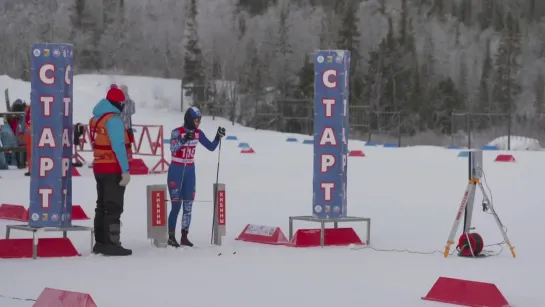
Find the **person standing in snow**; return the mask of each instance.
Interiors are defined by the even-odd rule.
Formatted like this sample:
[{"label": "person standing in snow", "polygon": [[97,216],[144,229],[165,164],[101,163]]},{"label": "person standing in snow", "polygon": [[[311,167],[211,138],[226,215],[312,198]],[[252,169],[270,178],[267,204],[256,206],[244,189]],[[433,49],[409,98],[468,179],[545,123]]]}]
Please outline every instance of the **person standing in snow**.
[{"label": "person standing in snow", "polygon": [[[195,107],[191,107],[185,113],[183,126],[176,128],[172,131],[170,140],[171,158],[171,163],[168,170],[167,181],[172,206],[168,219],[168,245],[175,247],[188,246],[192,247],[193,243],[188,238],[188,233],[191,222],[192,208],[196,190],[196,184],[195,163],[194,159],[198,142],[210,151],[214,151],[225,134],[225,128],[219,126],[214,141],[211,142],[199,128],[201,120],[201,113],[199,109]],[[182,234],[180,243],[176,240],[175,230],[179,213],[183,206],[181,232]]]},{"label": "person standing in snow", "polygon": [[124,209],[124,197],[126,186],[130,183],[129,165],[130,145],[129,136],[120,115],[124,107],[125,95],[117,86],[112,86],[105,97],[93,108],[93,116],[89,121],[90,140],[92,144],[94,161],[93,166],[93,172],[95,176],[97,191],[97,197],[94,221],[95,244],[93,248],[93,253],[111,256],[123,256],[132,255],[132,250],[123,247],[120,240],[121,224],[120,219]]},{"label": "person standing in snow", "polygon": [[[135,104],[133,100],[131,98],[129,94],[128,86],[126,85],[121,85],[121,87],[120,87],[124,94],[126,99],[124,103],[124,107],[122,112],[121,113],[121,118],[123,121],[126,130],[128,131],[131,144],[135,142],[134,138],[134,134],[132,129],[132,115],[135,114]],[[132,152],[132,147],[131,150]]]},{"label": "person standing in snow", "polygon": [[27,162],[28,172],[25,173],[25,176],[30,176],[31,172],[32,156],[32,134],[31,109],[30,105],[27,105],[25,110],[24,123],[24,135],[26,150],[26,158]]}]

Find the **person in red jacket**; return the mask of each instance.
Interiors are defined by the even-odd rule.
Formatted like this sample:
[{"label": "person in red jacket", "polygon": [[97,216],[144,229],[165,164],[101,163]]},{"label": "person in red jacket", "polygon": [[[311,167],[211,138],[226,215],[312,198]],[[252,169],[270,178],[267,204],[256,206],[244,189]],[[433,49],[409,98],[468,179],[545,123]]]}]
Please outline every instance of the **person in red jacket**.
[{"label": "person in red jacket", "polygon": [[120,241],[121,223],[120,219],[124,209],[124,196],[126,187],[130,181],[129,166],[128,162],[130,153],[129,149],[131,145],[128,134],[119,115],[124,107],[125,96],[121,90],[116,87],[110,89],[106,95],[106,99],[102,99],[93,109],[93,116],[89,121],[90,140],[92,144],[94,161],[93,166],[93,172],[95,177],[97,190],[97,197],[94,222],[94,231],[96,244],[93,248],[93,253],[111,256],[127,256],[132,254],[132,250],[124,248]]}]

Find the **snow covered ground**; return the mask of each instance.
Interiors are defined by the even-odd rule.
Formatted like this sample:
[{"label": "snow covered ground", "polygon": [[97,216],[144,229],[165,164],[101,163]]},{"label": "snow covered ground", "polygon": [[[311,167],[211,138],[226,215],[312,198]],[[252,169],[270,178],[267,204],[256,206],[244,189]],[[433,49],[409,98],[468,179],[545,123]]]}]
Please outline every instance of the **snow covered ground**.
[{"label": "snow covered ground", "polygon": [[539,141],[535,139],[522,136],[511,136],[509,139],[508,136],[501,136],[491,141],[488,145],[495,146],[500,150],[507,150],[510,144],[511,150],[515,151],[526,150],[537,151],[542,150]]},{"label": "snow covered ground", "polygon": [[[224,141],[221,152],[220,181],[227,186],[227,233],[222,256],[209,244],[212,212],[212,184],[215,180],[218,153],[199,148],[197,156],[197,193],[190,236],[198,248],[193,250],[155,249],[146,239],[146,222],[145,185],[166,183],[166,175],[133,176],[127,191],[122,233],[123,244],[134,250],[134,256],[123,258],[108,258],[90,255],[88,234],[70,234],[71,239],[83,256],[78,258],[26,260],[0,260],[0,295],[23,298],[36,298],[45,286],[90,293],[100,307],[188,306],[197,307],[218,306],[341,306],[392,307],[443,306],[421,300],[440,275],[496,283],[512,305],[519,307],[545,306],[543,253],[545,249],[543,229],[545,195],[537,192],[545,185],[545,160],[542,152],[515,152],[516,163],[493,163],[498,152],[485,152],[485,174],[497,210],[508,230],[511,241],[516,245],[518,259],[512,259],[510,253],[496,246],[485,248],[501,254],[486,259],[474,260],[452,256],[446,259],[441,254],[467,182],[467,159],[457,157],[458,151],[432,147],[420,147],[389,149],[365,147],[363,142],[351,141],[350,148],[365,150],[366,158],[349,158],[349,215],[372,217],[372,247],[360,250],[341,247],[300,249],[252,244],[233,240],[247,223],[280,226],[287,233],[288,215],[310,215],[312,208],[312,145],[285,142],[287,134],[260,131],[233,125],[224,120],[204,117],[202,125],[204,132],[212,138],[218,125],[226,126],[228,133],[251,145],[257,153],[253,155],[240,155],[236,141]],[[0,203],[28,204],[29,196],[26,190],[30,180],[19,169],[1,172],[0,187]],[[98,87],[90,77],[87,82],[76,79],[75,120],[86,122],[93,106],[109,84],[109,80]],[[95,199],[94,181],[90,169],[80,169],[83,176],[74,178],[74,202],[92,215]],[[134,118],[137,124],[164,124],[166,131],[182,123],[182,113],[140,108]],[[473,222],[488,244],[500,243],[502,238],[491,216],[477,210]],[[0,307],[32,306],[32,302],[0,298]],[[6,221],[0,221],[0,236],[4,235]],[[313,228],[318,225],[301,223],[296,226]],[[354,224],[355,229],[363,236],[361,225]],[[415,252],[376,251],[381,250],[409,250]],[[14,232],[14,236],[24,237],[26,233]]]}]

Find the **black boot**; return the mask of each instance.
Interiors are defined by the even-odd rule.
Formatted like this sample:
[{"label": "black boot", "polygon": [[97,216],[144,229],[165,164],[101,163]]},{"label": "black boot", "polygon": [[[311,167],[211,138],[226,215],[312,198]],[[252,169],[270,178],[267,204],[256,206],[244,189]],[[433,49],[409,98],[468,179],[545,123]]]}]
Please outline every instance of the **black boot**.
[{"label": "black boot", "polygon": [[27,172],[23,175],[27,176],[30,176],[30,172]]},{"label": "black boot", "polygon": [[95,244],[93,248],[93,253],[97,254],[101,252],[100,251],[104,249],[102,245],[104,245],[106,241],[105,233],[104,218],[103,214],[99,212],[97,212],[98,210],[95,212],[94,223],[94,234]]},{"label": "black boot", "polygon": [[169,232],[168,243],[169,246],[172,246],[176,248],[182,247],[181,246],[177,241],[174,233],[173,232]]},{"label": "black boot", "polygon": [[132,255],[132,250],[124,248],[121,244],[120,239],[120,224],[109,224],[109,230],[107,236],[107,241],[103,244],[99,244],[94,245],[97,247],[94,252],[102,254],[105,256],[127,256]]},{"label": "black boot", "polygon": [[188,230],[182,230],[182,237],[180,243],[182,246],[186,246],[193,247],[193,243],[190,241],[189,240],[187,236],[188,234]]}]

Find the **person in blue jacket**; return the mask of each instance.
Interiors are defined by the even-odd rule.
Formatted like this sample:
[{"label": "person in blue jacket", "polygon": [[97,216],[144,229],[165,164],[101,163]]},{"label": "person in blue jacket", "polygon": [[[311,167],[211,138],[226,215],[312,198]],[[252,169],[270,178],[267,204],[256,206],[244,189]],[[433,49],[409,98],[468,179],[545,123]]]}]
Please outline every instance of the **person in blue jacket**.
[{"label": "person in blue jacket", "polygon": [[[171,157],[171,162],[168,171],[167,179],[170,198],[172,205],[168,220],[168,229],[169,235],[168,244],[175,247],[186,246],[193,246],[193,244],[188,238],[188,233],[191,222],[192,208],[196,190],[195,159],[196,146],[200,143],[210,151],[214,151],[225,134],[225,128],[219,126],[214,140],[211,142],[199,128],[202,116],[200,110],[195,107],[191,107],[186,112],[184,118],[184,125],[172,130],[170,141]],[[175,233],[178,215],[181,209],[183,209],[182,218],[182,235],[180,243],[176,240]]]},{"label": "person in blue jacket", "polygon": [[128,148],[131,146],[127,131],[119,115],[123,109],[125,98],[123,93],[120,89],[112,87],[108,92],[105,99],[101,100],[93,109],[93,116],[90,120],[89,124],[90,140],[92,144],[94,160],[93,167],[97,190],[97,197],[94,222],[95,239],[96,243],[93,249],[94,253],[112,256],[124,256],[132,254],[132,250],[124,248],[121,244],[120,239],[121,223],[120,219],[124,209],[124,196],[126,187],[130,181],[128,157]]}]

